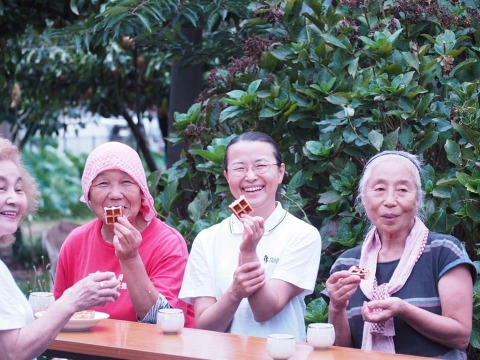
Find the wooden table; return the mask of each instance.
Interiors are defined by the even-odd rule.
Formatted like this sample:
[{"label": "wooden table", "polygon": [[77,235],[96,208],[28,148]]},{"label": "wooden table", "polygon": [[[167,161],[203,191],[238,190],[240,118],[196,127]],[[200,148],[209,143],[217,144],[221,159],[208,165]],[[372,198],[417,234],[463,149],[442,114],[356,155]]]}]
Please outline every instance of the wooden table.
[{"label": "wooden table", "polygon": [[[130,359],[134,360],[187,359],[224,359],[228,360],[245,359],[271,359],[266,352],[266,338],[245,336],[186,328],[176,335],[167,335],[160,332],[155,325],[118,320],[106,319],[88,331],[80,332],[61,332],[50,346],[45,355],[63,357],[71,359]],[[297,343],[295,355],[290,359],[354,360],[358,359],[377,360],[409,360],[422,359],[422,357],[371,352],[335,346],[325,350],[315,350],[307,343]]]}]

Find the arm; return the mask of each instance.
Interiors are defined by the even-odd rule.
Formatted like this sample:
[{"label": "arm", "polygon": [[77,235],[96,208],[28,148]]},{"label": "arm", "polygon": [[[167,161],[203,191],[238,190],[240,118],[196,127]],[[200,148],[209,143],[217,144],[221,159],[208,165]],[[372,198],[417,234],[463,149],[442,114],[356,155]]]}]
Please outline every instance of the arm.
[{"label": "arm", "polygon": [[352,347],[351,332],[346,312],[349,300],[357,290],[361,279],[357,276],[352,275],[347,271],[339,271],[332,274],[327,281],[326,284],[327,289],[330,296],[329,311],[329,315],[328,319],[330,323],[334,325],[336,337],[335,341],[335,345],[339,346]]},{"label": "arm", "polygon": [[[107,302],[116,300],[119,295],[115,288],[118,284],[118,280],[112,280],[113,273],[105,272],[86,277],[70,288],[65,291],[63,296],[58,299],[47,311],[46,315],[41,317],[23,328],[0,331],[0,349],[2,349],[2,359],[31,359],[43,353],[75,312],[98,306],[102,306]],[[103,282],[103,286],[101,289],[99,282]]]},{"label": "arm", "polygon": [[[256,321],[261,322],[268,321],[278,314],[293,298],[301,294],[306,289],[313,286],[317,275],[318,267],[313,268],[306,273],[305,266],[310,261],[319,265],[319,260],[321,249],[321,241],[318,233],[314,234],[311,230],[298,229],[300,234],[289,242],[282,256],[282,260],[277,266],[271,279],[262,287],[256,292],[249,296],[248,300]],[[244,226],[243,240],[240,249],[240,261],[259,262],[257,251],[257,246],[264,233],[264,220],[260,217],[256,217],[244,216],[242,219]],[[289,274],[301,273],[303,268],[307,281],[298,282],[298,278]]]},{"label": "arm", "polygon": [[[389,318],[394,316],[398,316],[405,320],[409,325],[429,339],[452,348],[464,349],[468,346],[472,327],[473,288],[471,275],[466,265],[460,265],[447,272],[440,280],[438,286],[440,299],[442,310],[442,314],[438,315],[412,305],[401,299],[393,297],[385,300],[372,301],[364,304],[362,311],[365,321],[376,322],[383,322]],[[383,312],[371,312],[376,308],[381,308]]]},{"label": "arm", "polygon": [[260,288],[264,286],[264,271],[261,267],[260,263],[252,262],[240,266],[235,270],[233,282],[227,291],[222,295],[218,301],[212,297],[198,297],[193,299],[193,303],[195,310],[195,322],[197,328],[224,332],[227,330],[242,299],[254,293]]},{"label": "arm", "polygon": [[128,285],[129,295],[138,318],[143,319],[149,311],[156,303],[160,294],[148,276],[146,269],[138,250],[142,242],[142,234],[124,217],[120,217],[114,225],[114,233],[113,244],[123,272],[124,278]]}]

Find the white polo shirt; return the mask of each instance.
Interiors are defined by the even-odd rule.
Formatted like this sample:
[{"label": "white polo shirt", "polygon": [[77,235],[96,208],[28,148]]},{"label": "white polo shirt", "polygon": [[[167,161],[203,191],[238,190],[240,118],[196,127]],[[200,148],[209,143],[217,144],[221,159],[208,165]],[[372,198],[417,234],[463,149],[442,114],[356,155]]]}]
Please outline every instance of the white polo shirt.
[{"label": "white polo shirt", "polygon": [[[283,280],[305,290],[294,298],[273,318],[264,322],[256,322],[247,299],[242,300],[234,316],[229,332],[244,335],[265,337],[272,333],[288,333],[294,335],[298,341],[304,341],[306,335],[304,320],[305,303],[303,298],[312,292],[315,286],[320,261],[321,247],[321,238],[318,230],[314,227],[290,214],[278,202],[276,208],[265,222],[265,233],[257,247],[257,254],[265,271],[267,281],[273,278]],[[243,225],[235,216],[231,216],[220,223],[200,232],[193,243],[179,296],[183,300],[191,303],[192,298],[207,296],[219,299],[232,284],[234,271],[238,265],[239,248],[242,241]]]}]

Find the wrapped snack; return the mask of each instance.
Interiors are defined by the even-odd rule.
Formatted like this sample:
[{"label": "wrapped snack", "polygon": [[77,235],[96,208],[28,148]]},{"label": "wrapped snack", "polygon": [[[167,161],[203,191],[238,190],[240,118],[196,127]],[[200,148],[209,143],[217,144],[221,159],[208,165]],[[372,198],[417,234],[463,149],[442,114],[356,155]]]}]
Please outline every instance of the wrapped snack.
[{"label": "wrapped snack", "polygon": [[240,219],[242,214],[246,214],[247,215],[253,212],[253,209],[246,199],[244,195],[241,195],[241,196],[229,205],[229,208],[236,217]]},{"label": "wrapped snack", "polygon": [[355,266],[351,266],[353,267],[350,267],[349,272],[354,275],[356,275],[360,277],[360,279],[364,280],[368,278],[369,274],[369,271],[366,269],[359,267]]},{"label": "wrapped snack", "polygon": [[124,216],[123,215],[123,209],[121,206],[117,207],[113,206],[115,207],[105,207],[104,210],[105,224],[110,225],[114,224],[118,217]]}]

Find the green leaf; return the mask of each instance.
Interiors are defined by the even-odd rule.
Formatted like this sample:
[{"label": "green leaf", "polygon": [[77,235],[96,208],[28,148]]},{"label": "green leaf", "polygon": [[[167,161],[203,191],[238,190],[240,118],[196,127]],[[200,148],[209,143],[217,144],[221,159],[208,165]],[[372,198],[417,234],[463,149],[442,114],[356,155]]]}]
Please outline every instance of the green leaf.
[{"label": "green leaf", "polygon": [[270,54],[274,56],[276,59],[284,61],[285,60],[292,54],[292,50],[287,46],[279,46],[271,51]]},{"label": "green leaf", "polygon": [[449,139],[447,139],[445,145],[445,150],[449,161],[458,166],[462,166],[461,165],[462,156],[460,146],[455,142]]},{"label": "green leaf", "polygon": [[480,179],[475,179],[472,177],[464,173],[460,172],[456,172],[456,177],[461,184],[470,192],[476,193],[480,193]]},{"label": "green leaf", "polygon": [[329,103],[337,105],[344,105],[349,103],[348,99],[344,97],[340,96],[331,95],[324,98],[326,99]]},{"label": "green leaf", "polygon": [[399,128],[398,128],[392,132],[389,133],[384,137],[382,146],[381,150],[393,150],[397,149],[397,147],[399,140]]},{"label": "green leaf", "polygon": [[479,223],[480,223],[480,210],[478,204],[471,201],[466,204],[466,212],[467,214],[474,222]]},{"label": "green leaf", "polygon": [[224,156],[226,147],[225,145],[221,145],[213,148],[210,145],[209,150],[194,149],[190,149],[189,152],[195,155],[199,155],[206,159],[207,160],[221,166],[223,163]]},{"label": "green leaf", "polygon": [[379,151],[381,150],[383,143],[384,138],[382,134],[379,132],[375,130],[371,130],[368,135],[368,138],[371,144]]},{"label": "green leaf", "polygon": [[311,301],[310,301],[306,307],[304,316],[306,323],[319,323],[328,321],[328,306],[323,298],[320,297]]},{"label": "green leaf", "polygon": [[247,91],[248,94],[254,94],[256,92],[262,81],[263,80],[259,79],[257,80],[256,80],[249,85]]},{"label": "green leaf", "polygon": [[240,114],[244,112],[245,110],[238,106],[231,106],[226,108],[221,112],[220,117],[220,122],[223,122],[228,119],[236,117]]},{"label": "green leaf", "polygon": [[176,196],[177,192],[178,185],[178,181],[174,179],[174,181],[169,182],[165,188],[163,190],[158,197],[160,201],[162,209],[166,212],[169,212]]},{"label": "green leaf", "polygon": [[432,146],[438,141],[438,137],[439,133],[436,131],[431,131],[426,134],[426,135],[422,140],[418,142],[416,146],[416,150],[418,153],[422,153],[424,151],[428,149]]},{"label": "green leaf", "polygon": [[226,95],[233,99],[240,100],[241,100],[243,96],[247,94],[245,91],[239,90],[235,90],[228,92]]},{"label": "green leaf", "polygon": [[209,195],[208,197],[208,192],[204,190],[200,190],[195,198],[188,206],[188,212],[190,219],[194,222],[200,221],[204,215],[210,204]]},{"label": "green leaf", "polygon": [[408,52],[402,52],[402,55],[408,65],[412,67],[418,72],[420,71],[419,68],[420,62],[419,62],[417,54],[412,53]]},{"label": "green leaf", "polygon": [[334,191],[328,191],[321,194],[319,199],[318,202],[322,204],[329,204],[338,202],[342,200],[342,196],[339,195],[338,192]]},{"label": "green leaf", "polygon": [[301,170],[300,170],[291,178],[288,184],[287,191],[292,193],[296,191],[296,190],[300,188],[305,184],[305,180],[303,175],[303,171]]},{"label": "green leaf", "polygon": [[475,148],[477,152],[480,151],[480,141],[479,143],[480,136],[480,132],[463,125],[457,123],[452,121],[452,125],[455,130],[464,138]]},{"label": "green leaf", "polygon": [[348,71],[349,75],[353,77],[351,78],[355,78],[357,71],[359,62],[359,58],[358,57],[349,62]]},{"label": "green leaf", "polygon": [[[70,0],[70,8],[71,10],[75,15],[79,15],[78,5],[77,0]],[[79,2],[83,2],[83,0],[78,0]]]},{"label": "green leaf", "polygon": [[348,49],[338,38],[333,35],[326,33],[328,34],[321,34],[321,37],[328,43],[335,46],[343,49],[348,50]]}]

